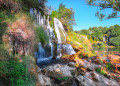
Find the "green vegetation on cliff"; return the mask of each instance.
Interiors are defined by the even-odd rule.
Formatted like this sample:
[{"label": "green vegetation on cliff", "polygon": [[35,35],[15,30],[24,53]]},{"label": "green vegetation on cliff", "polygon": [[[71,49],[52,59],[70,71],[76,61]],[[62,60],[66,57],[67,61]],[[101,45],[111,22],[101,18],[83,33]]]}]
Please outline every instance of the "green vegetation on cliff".
[{"label": "green vegetation on cliff", "polygon": [[[45,6],[46,0],[41,0],[41,2],[40,2],[37,0],[1,0],[0,3],[0,78],[1,86],[36,86],[37,83],[38,85],[37,68],[35,58],[33,55],[35,51],[35,47],[37,46],[38,41],[40,41],[45,44],[47,44],[48,41],[45,40],[49,38],[46,36],[44,30],[43,32],[41,28],[38,27],[38,28],[34,26],[34,19],[30,14],[29,12],[30,8],[34,8],[41,12],[43,14],[47,13],[46,12]],[[41,32],[37,32],[38,31],[39,31]],[[41,36],[38,36],[39,35]]]}]

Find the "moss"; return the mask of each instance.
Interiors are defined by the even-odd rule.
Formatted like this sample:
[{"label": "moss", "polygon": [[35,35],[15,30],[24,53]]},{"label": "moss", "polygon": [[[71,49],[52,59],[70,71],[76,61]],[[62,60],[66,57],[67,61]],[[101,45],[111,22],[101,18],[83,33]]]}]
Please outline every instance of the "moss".
[{"label": "moss", "polygon": [[54,34],[56,39],[57,39],[57,34],[53,28],[53,30]]}]

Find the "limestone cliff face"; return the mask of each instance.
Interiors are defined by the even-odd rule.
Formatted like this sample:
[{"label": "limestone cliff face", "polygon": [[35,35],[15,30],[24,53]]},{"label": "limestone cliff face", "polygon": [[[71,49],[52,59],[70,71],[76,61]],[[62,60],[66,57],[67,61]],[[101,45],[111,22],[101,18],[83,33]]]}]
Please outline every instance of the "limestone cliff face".
[{"label": "limestone cliff face", "polygon": [[18,19],[18,20],[14,22],[10,25],[8,26],[7,35],[3,37],[5,38],[3,39],[8,39],[9,50],[11,50],[14,54],[25,55],[29,54],[32,49],[33,42],[35,35],[34,37],[35,34],[33,29],[29,26],[29,22],[28,21],[25,17],[26,16],[23,17],[22,15],[22,17]]}]

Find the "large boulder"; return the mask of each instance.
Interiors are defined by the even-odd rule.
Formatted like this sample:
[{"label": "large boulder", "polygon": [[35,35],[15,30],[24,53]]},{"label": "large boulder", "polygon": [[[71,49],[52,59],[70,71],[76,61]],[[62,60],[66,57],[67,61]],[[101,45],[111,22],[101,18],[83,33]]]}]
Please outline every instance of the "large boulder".
[{"label": "large boulder", "polygon": [[52,65],[47,67],[42,70],[43,73],[47,76],[55,78],[59,78],[68,77],[72,78],[73,76],[72,75],[72,71],[76,70],[75,69],[75,67],[71,67],[67,65],[54,64],[56,65]]}]

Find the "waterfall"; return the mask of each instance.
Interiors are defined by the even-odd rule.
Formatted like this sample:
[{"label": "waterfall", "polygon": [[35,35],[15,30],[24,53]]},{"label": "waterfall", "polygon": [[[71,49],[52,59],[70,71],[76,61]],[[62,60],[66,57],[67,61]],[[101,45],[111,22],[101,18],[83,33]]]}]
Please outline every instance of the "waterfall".
[{"label": "waterfall", "polygon": [[62,48],[61,47],[62,40],[61,39],[60,30],[61,30],[64,36],[66,42],[66,36],[62,23],[56,18],[54,18],[54,26],[57,36],[57,40],[58,38],[57,43],[58,41],[57,48],[57,57],[61,57],[62,56],[61,51]]},{"label": "waterfall", "polygon": [[49,45],[51,48],[51,54],[50,58],[54,57],[53,56],[54,48],[53,42],[52,44],[52,39],[55,38],[55,37],[52,27],[50,27],[49,21],[49,17],[48,15],[47,22],[47,32],[50,37],[49,40]]},{"label": "waterfall", "polygon": [[56,18],[54,18],[54,27],[57,34],[58,42],[59,43],[63,42],[61,41],[60,30],[61,30],[65,38],[65,43],[66,41],[66,33],[61,22]]},{"label": "waterfall", "polygon": [[[49,20],[49,16],[47,17],[47,21],[44,15],[43,17],[40,12],[39,12],[35,9],[31,8],[30,10],[30,14],[35,17],[36,23],[36,25],[43,26],[41,27],[45,28],[46,31],[49,36],[49,40],[50,54],[48,57],[46,54],[46,52],[45,48],[43,48],[41,43],[38,43],[38,52],[35,52],[35,56],[37,59],[37,63],[41,63],[48,62],[52,59],[50,58],[53,58],[54,52],[55,51],[54,48],[54,44],[55,36],[53,28],[50,26]],[[56,57],[58,58],[62,56],[61,50],[62,52],[62,50],[67,54],[71,54],[69,55],[75,54],[75,51],[74,50],[70,44],[64,44],[64,45],[62,44],[66,42],[66,36],[67,36],[63,26],[61,22],[56,18],[54,18],[54,27],[57,37],[57,55]]]},{"label": "waterfall", "polygon": [[46,22],[44,21],[46,21],[45,16],[42,16],[40,12],[37,12],[37,10],[32,8],[30,10],[30,14],[35,17],[36,24],[40,26],[44,27]]},{"label": "waterfall", "polygon": [[66,42],[66,33],[62,24],[57,18],[54,18],[54,26],[57,36],[58,41],[57,48],[57,56],[60,57],[62,56],[61,52],[62,48],[66,53],[71,55],[74,54],[75,54],[75,52],[71,45],[70,44],[62,45],[61,35],[60,34],[60,29],[62,31],[62,35],[63,34],[65,39],[64,42]]}]

